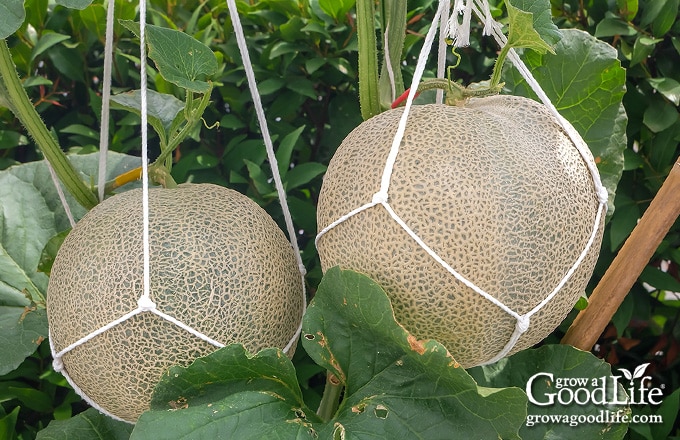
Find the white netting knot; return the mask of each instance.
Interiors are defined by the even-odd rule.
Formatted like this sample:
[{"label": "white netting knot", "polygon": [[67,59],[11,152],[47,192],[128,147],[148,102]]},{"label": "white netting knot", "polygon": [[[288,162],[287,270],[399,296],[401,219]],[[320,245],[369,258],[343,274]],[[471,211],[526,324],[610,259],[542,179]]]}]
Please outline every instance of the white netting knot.
[{"label": "white netting knot", "polygon": [[521,334],[525,333],[529,328],[530,326],[530,315],[526,314],[528,315],[522,315],[517,317],[516,330]]},{"label": "white netting knot", "polygon": [[374,204],[380,204],[387,203],[389,196],[387,192],[385,191],[378,191],[373,195],[372,202]]},{"label": "white netting knot", "polygon": [[596,188],[596,192],[598,200],[600,204],[606,204],[608,200],[608,193],[607,189],[603,186],[597,186]]},{"label": "white netting knot", "polygon": [[137,300],[138,308],[142,311],[148,311],[155,310],[156,308],[156,304],[147,296],[143,295]]},{"label": "white netting knot", "polygon": [[55,356],[52,363],[54,371],[57,372],[61,373],[64,369],[64,365],[61,356]]}]

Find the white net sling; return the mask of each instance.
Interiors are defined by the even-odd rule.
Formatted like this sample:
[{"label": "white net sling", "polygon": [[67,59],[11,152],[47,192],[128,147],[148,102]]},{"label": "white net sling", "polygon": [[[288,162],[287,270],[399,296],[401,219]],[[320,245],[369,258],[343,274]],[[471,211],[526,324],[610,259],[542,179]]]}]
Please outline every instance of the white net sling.
[{"label": "white net sling", "polygon": [[[125,420],[109,412],[86,395],[70,377],[64,367],[63,356],[69,352],[116,326],[142,313],[152,313],[178,327],[189,334],[218,348],[226,345],[206,335],[157,308],[150,295],[149,228],[148,160],[147,141],[148,137],[147,108],[146,52],[145,39],[146,2],[141,0],[139,6],[140,24],[140,33],[141,121],[142,172],[143,254],[143,290],[137,302],[137,307],[76,341],[59,351],[56,350],[50,337],[50,343],[55,371],[62,373],[74,390],[86,400],[91,406],[117,420]],[[289,239],[299,268],[302,287],[302,317],[306,308],[305,276],[306,272],[296,239],[296,232],[288,205],[264,111],[257,87],[253,68],[251,63],[244,33],[236,5],[235,0],[226,0],[252,97],[280,202]],[[113,2],[109,1],[107,20],[102,114],[102,131],[100,144],[99,196],[102,200],[106,173],[106,155],[108,144],[108,122],[113,33],[114,8]],[[300,335],[302,323],[301,321],[296,331],[282,351],[287,353],[295,346]],[[63,196],[60,184],[53,173],[53,178],[65,210],[74,225],[68,204]]]},{"label": "white net sling", "polygon": [[[508,57],[557,121],[575,146],[588,169],[599,204],[596,213],[589,238],[584,248],[560,281],[554,287],[542,301],[526,313],[520,314],[478,286],[446,261],[423,240],[407,222],[403,220],[390,204],[390,185],[395,164],[404,135],[417,88],[422,77],[440,19],[442,23],[442,37],[450,37],[456,46],[465,46],[469,44],[470,21],[473,11],[484,24],[484,34],[493,36],[501,48],[508,42],[501,30],[501,25],[492,19],[487,0],[456,0],[453,7],[454,13],[448,21],[446,15],[450,10],[450,1],[441,0],[426,37],[418,59],[409,93],[383,169],[379,190],[364,204],[339,217],[321,230],[316,237],[317,248],[321,238],[334,228],[360,213],[374,207],[382,207],[396,224],[411,237],[413,241],[452,276],[482,297],[515,319],[515,328],[505,346],[492,358],[484,363],[494,363],[507,355],[515,346],[520,337],[530,328],[530,319],[555,297],[576,271],[588,254],[596,239],[602,219],[606,212],[608,194],[601,182],[599,174],[587,145],[576,131],[558,112],[529,70],[514,50],[510,50]],[[439,57],[439,76],[443,72],[441,50],[442,45],[440,42]]]}]

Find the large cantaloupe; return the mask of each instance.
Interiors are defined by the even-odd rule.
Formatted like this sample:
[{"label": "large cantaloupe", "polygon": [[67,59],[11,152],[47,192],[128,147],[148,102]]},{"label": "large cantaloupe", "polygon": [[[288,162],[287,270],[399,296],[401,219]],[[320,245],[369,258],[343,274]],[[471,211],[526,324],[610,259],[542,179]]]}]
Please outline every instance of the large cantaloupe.
[{"label": "large cantaloupe", "polygon": [[[267,347],[285,348],[295,336],[303,311],[302,280],[292,248],[282,232],[265,211],[244,195],[216,185],[192,184],[172,189],[153,188],[149,190],[150,270],[150,297],[158,309],[221,344],[242,343],[251,353]],[[132,190],[109,198],[89,212],[68,235],[56,257],[49,282],[47,305],[51,341],[55,354],[105,325],[136,309],[138,299],[143,291],[142,190]],[[63,370],[84,397],[114,417],[133,422],[148,408],[153,388],[165,370],[174,364],[187,365],[197,357],[209,354],[217,348],[153,313],[142,312],[64,354]]]},{"label": "large cantaloupe", "polygon": [[[554,298],[531,317],[529,329],[522,335],[510,353],[531,346],[546,337],[563,320],[583,292],[594,267],[600,246],[604,215],[595,226],[599,204],[592,177],[580,154],[546,107],[529,99],[507,96],[470,99],[464,106],[424,105],[412,108],[391,178],[388,205],[448,266],[520,315],[528,313],[550,294],[581,255],[596,226],[598,230],[589,252],[568,281]],[[419,338],[433,338],[443,343],[462,366],[469,367],[487,362],[503,351],[519,321],[457,279],[429,254],[390,216],[384,205],[378,204],[355,214],[318,236],[317,243],[323,270],[337,265],[367,274],[383,286],[391,298],[397,320]],[[319,231],[352,211],[371,202],[380,188],[383,171],[403,109],[393,109],[367,120],[348,135],[332,159],[324,179],[318,206]]]}]

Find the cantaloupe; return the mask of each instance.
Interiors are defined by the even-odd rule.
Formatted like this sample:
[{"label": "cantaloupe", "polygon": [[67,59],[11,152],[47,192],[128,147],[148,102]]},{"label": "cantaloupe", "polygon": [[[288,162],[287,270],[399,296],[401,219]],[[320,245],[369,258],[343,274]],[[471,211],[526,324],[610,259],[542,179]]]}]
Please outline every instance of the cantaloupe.
[{"label": "cantaloupe", "polygon": [[[189,184],[173,189],[149,189],[150,273],[150,298],[160,310],[208,337],[223,344],[242,343],[251,353],[267,347],[285,348],[296,335],[303,309],[302,280],[291,245],[271,217],[255,203],[238,192],[211,184]],[[135,309],[143,288],[142,195],[140,188],[113,196],[91,210],[70,232],[57,255],[49,281],[47,307],[51,341],[55,353]],[[148,408],[153,388],[167,368],[176,364],[185,365],[217,348],[153,313],[142,312],[62,355],[63,371],[85,398],[116,418],[133,422]]]},{"label": "cantaloupe", "polygon": [[[529,329],[522,335],[510,353],[538,343],[559,325],[580,297],[592,273],[599,252],[604,216],[597,218],[599,200],[585,160],[593,163],[592,154],[584,159],[544,105],[525,98],[503,96],[472,99],[463,106],[423,105],[412,108],[391,178],[387,203],[409,228],[447,264],[472,283],[521,315],[528,313],[552,292],[583,252],[591,236],[596,237],[580,265],[555,297],[531,317]],[[330,162],[318,200],[318,250],[324,271],[336,265],[364,273],[382,285],[391,299],[397,320],[418,338],[433,338],[444,344],[460,364],[467,368],[487,362],[503,351],[519,321],[457,279],[405,232],[381,203],[363,210],[325,231],[335,221],[370,202],[381,187],[382,175],[403,108],[387,111],[364,122],[346,137]]]}]

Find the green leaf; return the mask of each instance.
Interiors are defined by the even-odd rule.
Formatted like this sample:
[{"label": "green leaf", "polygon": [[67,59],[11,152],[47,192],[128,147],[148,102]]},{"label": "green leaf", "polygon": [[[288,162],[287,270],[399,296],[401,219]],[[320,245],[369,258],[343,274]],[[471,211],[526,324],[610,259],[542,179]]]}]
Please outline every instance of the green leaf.
[{"label": "green leaf", "polygon": [[417,438],[430,439],[453,438],[494,438],[517,439],[520,426],[524,423],[526,396],[517,388],[493,389],[479,387],[441,344],[432,340],[418,340],[395,321],[388,297],[377,284],[365,276],[354,272],[333,268],[327,271],[303,320],[303,346],[315,362],[332,372],[345,387],[345,395],[336,415],[318,435],[322,439],[339,438],[365,439],[386,438]]},{"label": "green leaf", "polygon": [[71,38],[69,35],[60,34],[55,32],[45,32],[40,38],[37,43],[34,47],[31,53],[31,61],[47,50],[63,41],[67,40]]},{"label": "green leaf", "polygon": [[648,78],[647,81],[651,86],[665,97],[670,101],[676,106],[680,106],[680,83],[672,78],[666,77],[660,78]]},{"label": "green leaf", "polygon": [[533,27],[543,41],[552,47],[563,37],[558,27],[552,21],[550,0],[511,0],[512,6],[521,10],[532,14]]},{"label": "green leaf", "polygon": [[342,19],[350,10],[355,4],[357,0],[318,0],[319,7],[327,14],[337,21],[343,21]]},{"label": "green leaf", "polygon": [[[591,380],[596,379],[600,388],[604,380],[604,393],[609,401],[613,400],[613,386],[611,366],[591,354],[566,345],[547,345],[537,349],[525,350],[491,365],[472,368],[468,371],[480,385],[492,387],[520,387],[527,390],[531,395],[528,405],[528,417],[519,434],[523,440],[544,439],[622,439],[627,429],[627,423],[580,423],[576,426],[570,426],[569,420],[558,423],[536,423],[529,427],[540,416],[574,417],[591,415],[598,416],[601,411],[612,413],[622,411],[630,416],[630,409],[623,405],[588,403],[562,405],[557,401],[546,406],[533,404],[531,398],[540,403],[549,402],[549,393],[559,392],[557,380],[567,378],[581,379],[581,386],[567,387],[571,391],[580,387],[593,391],[597,388]],[[617,393],[619,402],[626,397],[623,387],[618,383]],[[531,378],[537,374],[541,374],[532,383]]]},{"label": "green leaf", "polygon": [[[149,49],[148,56],[154,61],[159,72],[164,79],[178,86],[197,93],[206,93],[212,87],[205,81],[217,72],[218,68],[217,58],[210,48],[192,37],[178,30],[160,27],[152,25],[146,25],[146,38]],[[122,20],[121,24],[139,37],[139,24],[128,20]]]},{"label": "green leaf", "polygon": [[314,162],[307,162],[296,166],[289,170],[287,173],[285,181],[286,190],[290,190],[306,184],[316,177],[321,175],[325,172],[327,167],[322,164]]},{"label": "green leaf", "polygon": [[13,440],[17,438],[16,427],[15,429],[20,407],[16,406],[12,412],[4,416],[0,417],[0,438],[8,440]]},{"label": "green leaf", "polygon": [[624,21],[619,17],[610,13],[608,13],[606,17],[597,24],[594,36],[598,38],[617,36],[627,36],[636,35],[637,33],[636,29],[628,23]]},{"label": "green leaf", "polygon": [[659,290],[665,290],[675,292],[680,292],[680,282],[675,277],[652,266],[646,266],[639,277],[639,282],[644,282]]},{"label": "green leaf", "polygon": [[49,276],[58,251],[61,245],[70,231],[70,228],[57,234],[48,241],[43,250],[37,267],[37,270],[44,273]]},{"label": "green leaf", "polygon": [[12,371],[20,365],[26,357],[30,356],[47,336],[47,319],[45,309],[32,306],[17,307],[13,306],[0,306],[0,350],[4,354],[0,359],[0,376]]},{"label": "green leaf", "polygon": [[10,149],[19,146],[28,144],[28,139],[22,134],[17,132],[11,131],[0,131],[0,150],[5,149]]},{"label": "green leaf", "polygon": [[0,4],[0,17],[4,17],[0,22],[0,39],[6,38],[15,32],[21,26],[25,19],[24,0],[4,0]]},{"label": "green leaf", "polygon": [[676,21],[680,0],[666,0],[655,2],[658,3],[662,3],[663,5],[658,15],[654,20],[652,24],[652,30],[655,37],[662,37],[669,31]]},{"label": "green leaf", "polygon": [[656,414],[661,415],[663,419],[663,423],[650,425],[654,439],[665,439],[670,435],[674,425],[675,420],[678,418],[680,406],[680,387],[671,394],[665,397],[663,401],[656,411]]},{"label": "green leaf", "polygon": [[47,427],[37,433],[36,440],[128,440],[134,426],[124,422],[117,421],[100,413],[95,408],[91,408],[71,418],[63,420],[52,420]]},{"label": "green leaf", "polygon": [[[623,170],[623,152],[626,147],[626,131],[627,117],[621,101],[625,92],[625,71],[621,66],[614,48],[584,32],[576,30],[562,30],[563,38],[555,47],[556,54],[539,54],[535,52],[525,52],[524,57],[525,63],[557,109],[576,129],[591,149],[601,175],[603,184],[609,193],[608,215],[613,214],[615,191]],[[513,94],[537,98],[516,69],[509,68],[504,70],[505,87]]]},{"label": "green leaf", "polygon": [[[549,52],[554,53],[552,46],[544,40],[534,27],[535,23],[534,13],[526,12],[514,6],[515,2],[511,3],[506,1],[508,16],[508,37],[507,46],[514,48],[528,48],[541,53]],[[535,18],[545,20],[540,14]],[[539,6],[544,2],[535,2]],[[560,40],[553,36],[552,40]]]},{"label": "green leaf", "polygon": [[[167,140],[170,139],[173,123],[185,107],[184,103],[172,95],[159,93],[152,90],[147,90],[147,115],[149,124],[153,127],[161,139]],[[141,90],[134,90],[129,92],[114,95],[110,98],[114,104],[113,108],[124,109],[141,116]]]},{"label": "green leaf", "polygon": [[155,388],[151,403],[151,410],[141,414],[130,439],[225,438],[244,439],[248,438],[295,439],[313,439],[312,422],[320,422],[313,411],[305,406],[293,364],[282,351],[274,348],[263,350],[252,356],[239,344],[232,344],[196,361],[186,368],[172,367]]},{"label": "green leaf", "polygon": [[268,182],[269,178],[264,172],[259,165],[246,159],[244,159],[251,180],[253,185],[260,195],[267,195],[273,192],[274,190],[270,183]]},{"label": "green leaf", "polygon": [[652,132],[659,133],[671,127],[678,119],[678,112],[676,108],[669,103],[662,99],[653,99],[650,103],[646,110],[644,111],[643,122]]},{"label": "green leaf", "polygon": [[92,0],[56,0],[56,3],[69,8],[80,9],[80,10],[84,9],[92,3]]},{"label": "green leaf", "polygon": [[14,387],[11,386],[6,389],[26,407],[34,411],[49,413],[52,409],[52,401],[51,396],[44,392],[26,385],[23,385]]},{"label": "green leaf", "polygon": [[660,39],[653,39],[643,35],[639,35],[636,39],[634,44],[632,53],[630,57],[630,66],[633,66],[642,62],[646,60],[653,52],[655,48],[657,43],[658,43],[664,40]]},{"label": "green leaf", "polygon": [[277,160],[279,173],[282,179],[284,181],[291,163],[292,154],[296,144],[305,128],[305,126],[301,126],[287,134],[282,140],[275,154]]},{"label": "green leaf", "polygon": [[611,218],[610,235],[610,250],[613,252],[621,246],[630,234],[637,224],[640,217],[640,210],[637,203],[624,194],[617,194],[615,201],[617,209]]},{"label": "green leaf", "polygon": [[[0,375],[13,370],[28,356],[34,352],[41,340],[47,337],[47,323],[44,307],[48,276],[38,270],[42,252],[49,240],[59,232],[69,229],[70,225],[44,160],[11,167],[0,172],[0,226],[2,234],[0,242],[0,331]],[[138,166],[140,159],[115,153],[109,153],[108,175],[112,178],[124,171]],[[76,168],[85,173],[85,180],[95,179],[98,168],[98,154],[85,155],[71,155],[70,159]],[[68,194],[67,200],[76,219],[81,218],[86,211]]]},{"label": "green leaf", "polygon": [[103,42],[105,38],[106,22],[106,8],[100,4],[92,4],[80,12],[79,15],[85,27],[96,36],[98,40]]},{"label": "green leaf", "polygon": [[630,21],[634,19],[637,14],[639,8],[639,4],[638,0],[617,0],[617,4],[620,10],[621,15],[623,16],[625,20]]}]

